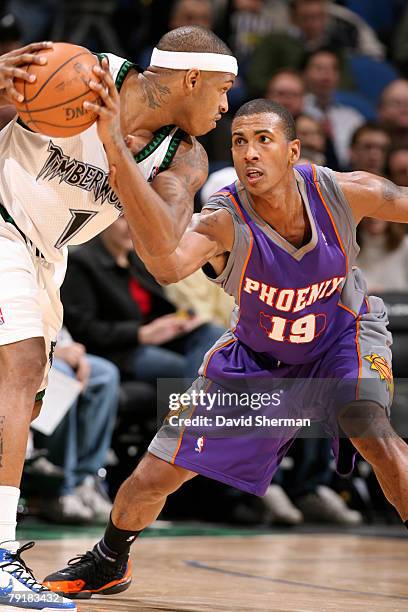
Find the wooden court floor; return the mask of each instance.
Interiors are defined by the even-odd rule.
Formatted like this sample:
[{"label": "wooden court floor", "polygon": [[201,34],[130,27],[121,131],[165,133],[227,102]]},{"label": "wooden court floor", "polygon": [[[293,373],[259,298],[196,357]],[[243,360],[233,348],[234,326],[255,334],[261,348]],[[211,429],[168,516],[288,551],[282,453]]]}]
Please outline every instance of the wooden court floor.
[{"label": "wooden court floor", "polygon": [[[339,611],[383,612],[408,611],[408,539],[330,534],[299,534],[298,533],[241,537],[173,537],[141,538],[133,548],[134,582],[129,590],[116,596],[77,601],[79,612],[176,611],[192,612],[229,611],[285,611],[295,612]],[[65,565],[67,560],[92,546],[96,540],[81,539],[77,540],[39,541],[33,550],[26,554],[27,561],[39,577]]]}]

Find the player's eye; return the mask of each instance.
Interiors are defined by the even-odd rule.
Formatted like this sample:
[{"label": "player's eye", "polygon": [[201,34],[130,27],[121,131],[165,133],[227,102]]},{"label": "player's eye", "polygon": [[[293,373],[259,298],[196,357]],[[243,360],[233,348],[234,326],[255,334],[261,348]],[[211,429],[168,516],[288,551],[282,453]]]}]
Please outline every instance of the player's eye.
[{"label": "player's eye", "polygon": [[270,142],[271,142],[271,138],[265,135],[261,135],[260,138],[260,142],[266,144]]},{"label": "player's eye", "polygon": [[243,138],[239,137],[238,137],[233,141],[234,145],[238,145],[239,146],[243,144],[244,140]]}]

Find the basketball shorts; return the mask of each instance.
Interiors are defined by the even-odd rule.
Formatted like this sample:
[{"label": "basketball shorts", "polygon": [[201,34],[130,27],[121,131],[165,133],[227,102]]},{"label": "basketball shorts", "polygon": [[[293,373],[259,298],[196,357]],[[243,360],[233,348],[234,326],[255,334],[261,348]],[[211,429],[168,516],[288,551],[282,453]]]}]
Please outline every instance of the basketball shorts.
[{"label": "basketball shorts", "polygon": [[65,275],[66,267],[66,257],[62,263],[56,265],[47,262],[34,246],[26,239],[12,223],[6,222],[0,215],[0,346],[36,337],[43,337],[48,358],[43,380],[38,391],[36,399],[41,399],[47,384],[48,373],[51,366],[52,352],[56,342],[57,335],[62,326],[63,312],[59,290]]},{"label": "basketball shorts", "polygon": [[[338,413],[346,405],[357,400],[371,401],[380,405],[389,414],[393,392],[391,361],[391,335],[387,330],[388,319],[382,299],[369,297],[369,310],[352,323],[317,361],[301,365],[283,364],[253,352],[227,332],[206,356],[200,375],[177,405],[170,405],[170,410],[157,434],[149,446],[149,452],[170,463],[257,495],[264,495],[281,461],[297,434],[307,435],[307,421],[320,423],[322,431],[331,439],[339,473],[348,473],[353,469],[355,451],[349,452],[348,462],[342,461],[340,449],[352,448],[350,441],[344,438],[339,426]],[[259,402],[262,393],[266,401]]]}]

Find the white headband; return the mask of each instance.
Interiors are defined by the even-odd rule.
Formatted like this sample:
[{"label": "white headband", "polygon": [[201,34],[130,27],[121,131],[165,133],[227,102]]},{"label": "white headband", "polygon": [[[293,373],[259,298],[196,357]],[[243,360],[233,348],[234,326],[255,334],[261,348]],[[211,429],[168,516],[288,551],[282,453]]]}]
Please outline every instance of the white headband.
[{"label": "white headband", "polygon": [[232,56],[222,54],[210,53],[180,52],[164,51],[154,48],[152,54],[150,64],[157,67],[186,70],[194,68],[205,71],[210,71],[230,73],[238,75],[238,67],[236,58]]}]

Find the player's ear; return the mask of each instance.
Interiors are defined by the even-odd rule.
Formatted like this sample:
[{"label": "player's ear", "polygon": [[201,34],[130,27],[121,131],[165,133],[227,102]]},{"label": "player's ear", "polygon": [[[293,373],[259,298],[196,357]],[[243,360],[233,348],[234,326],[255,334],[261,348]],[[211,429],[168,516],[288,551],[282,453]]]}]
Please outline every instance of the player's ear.
[{"label": "player's ear", "polygon": [[296,164],[298,161],[300,157],[301,147],[300,141],[299,139],[295,139],[289,142],[289,159],[291,164]]},{"label": "player's ear", "polygon": [[185,79],[185,85],[189,91],[191,91],[195,90],[198,84],[200,77],[200,70],[196,69],[191,69],[186,72]]}]

